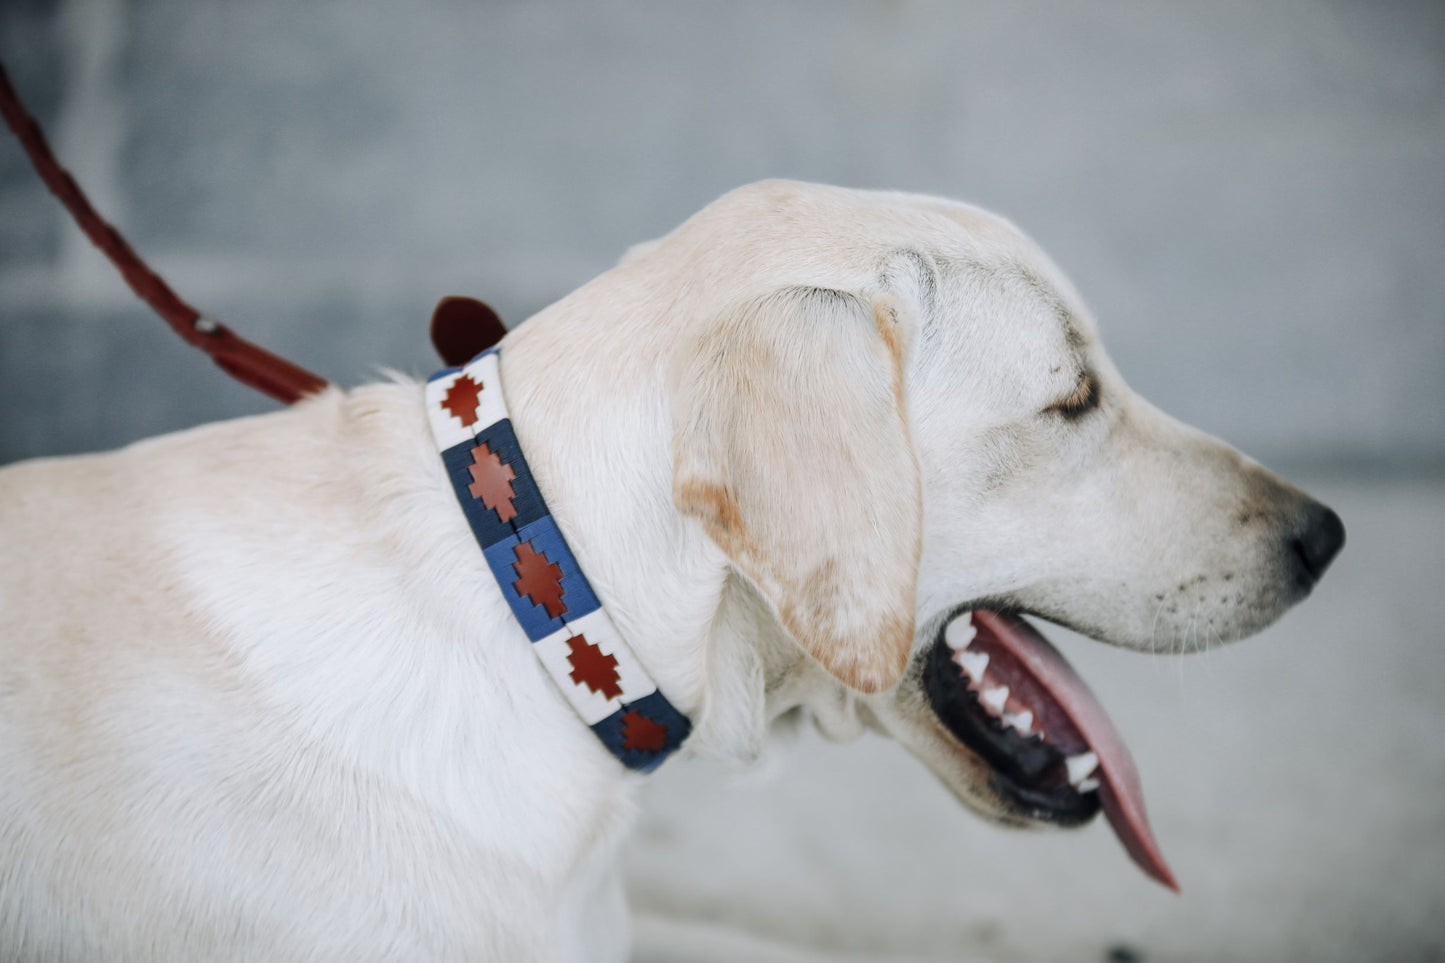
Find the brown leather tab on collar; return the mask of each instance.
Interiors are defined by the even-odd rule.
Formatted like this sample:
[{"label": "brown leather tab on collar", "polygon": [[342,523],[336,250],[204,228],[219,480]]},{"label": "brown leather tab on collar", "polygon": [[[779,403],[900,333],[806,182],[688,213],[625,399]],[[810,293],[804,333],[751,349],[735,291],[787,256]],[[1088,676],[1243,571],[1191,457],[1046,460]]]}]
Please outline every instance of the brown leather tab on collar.
[{"label": "brown leather tab on collar", "polygon": [[481,352],[497,344],[506,333],[506,329],[497,313],[482,301],[466,296],[449,296],[441,299],[434,310],[431,321],[430,332],[432,343],[444,363],[449,366],[463,365]]}]

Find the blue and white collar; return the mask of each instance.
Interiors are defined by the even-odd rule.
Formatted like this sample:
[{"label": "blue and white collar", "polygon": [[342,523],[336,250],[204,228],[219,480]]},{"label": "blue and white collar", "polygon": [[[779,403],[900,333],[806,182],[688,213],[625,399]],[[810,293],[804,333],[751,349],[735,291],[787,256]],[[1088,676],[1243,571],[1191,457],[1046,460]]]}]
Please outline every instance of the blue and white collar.
[{"label": "blue and white collar", "polygon": [[534,481],[514,433],[500,383],[498,348],[491,348],[461,367],[447,368],[430,377],[424,392],[431,429],[455,494],[502,593],[532,643],[532,649],[567,701],[614,755],[628,768],[649,772],[680,746],[690,732],[690,721],[666,699],[616,629],[582,572]]}]

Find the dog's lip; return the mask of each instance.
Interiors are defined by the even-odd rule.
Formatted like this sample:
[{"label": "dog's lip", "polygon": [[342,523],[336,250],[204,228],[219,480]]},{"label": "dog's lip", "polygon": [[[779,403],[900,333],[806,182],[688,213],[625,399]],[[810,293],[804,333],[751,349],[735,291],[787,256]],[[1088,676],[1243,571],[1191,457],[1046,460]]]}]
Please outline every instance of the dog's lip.
[{"label": "dog's lip", "polygon": [[[927,654],[920,679],[930,705],[948,733],[991,768],[991,785],[1014,815],[1064,826],[1080,825],[1093,817],[1100,809],[1099,795],[1080,784],[1083,777],[1068,770],[1068,757],[1088,752],[1088,745],[1047,696],[1041,693],[1012,656],[990,646],[992,656],[981,679],[975,661],[971,671],[963,670],[964,661],[941,633]],[[984,701],[985,683],[1008,688],[1006,696],[994,689],[992,696],[1003,696],[1004,705]],[[974,660],[983,658],[981,647],[969,646]],[[1021,712],[1032,717],[1007,719],[1008,714]]]},{"label": "dog's lip", "polygon": [[1124,741],[1098,701],[1066,660],[1037,630],[1015,612],[983,608],[959,610],[941,627],[936,645],[945,646],[944,636],[950,623],[970,613],[978,637],[968,647],[1006,653],[1016,676],[1030,689],[1029,701],[1041,720],[1040,728],[1062,751],[1071,755],[1090,750],[1098,757],[1099,800],[1107,819],[1132,859],[1150,876],[1176,892],[1178,887],[1150,830],[1137,769]]}]

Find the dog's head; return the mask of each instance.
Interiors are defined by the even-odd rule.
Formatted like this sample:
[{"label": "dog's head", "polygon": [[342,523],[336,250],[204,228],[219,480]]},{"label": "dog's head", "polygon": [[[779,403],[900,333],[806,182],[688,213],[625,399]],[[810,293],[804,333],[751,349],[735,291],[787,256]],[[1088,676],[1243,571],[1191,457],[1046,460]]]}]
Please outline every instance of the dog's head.
[{"label": "dog's head", "polygon": [[1265,626],[1308,593],[1344,540],[1336,515],[1219,441],[1169,419],[1130,390],[1103,351],[1093,318],[1057,267],[1011,224],[975,208],[932,198],[769,182],[731,193],[631,260],[686,275],[689,305],[702,305],[672,372],[674,503],[702,526],[737,575],[724,600],[714,642],[743,638],[755,653],[772,715],[802,705],[835,730],[861,719],[908,745],[968,805],[1000,821],[1078,823],[1103,806],[1135,857],[1159,876],[1127,751],[1084,686],[1020,614],[1034,614],[1112,644],[1150,652],[1181,652],[1239,638]]}]

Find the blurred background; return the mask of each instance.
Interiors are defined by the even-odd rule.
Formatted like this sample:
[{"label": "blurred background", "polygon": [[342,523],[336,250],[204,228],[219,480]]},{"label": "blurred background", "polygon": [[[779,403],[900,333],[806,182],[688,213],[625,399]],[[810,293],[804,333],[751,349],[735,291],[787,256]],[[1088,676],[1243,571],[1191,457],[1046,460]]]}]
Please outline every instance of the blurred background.
[{"label": "blurred background", "polygon": [[[1203,0],[1173,3],[901,0],[695,3],[217,0],[2,0],[0,60],[91,198],[183,296],[252,339],[344,385],[362,383],[384,366],[424,376],[434,367],[425,325],[441,294],[482,296],[513,325],[611,265],[628,245],[665,232],[720,193],[755,178],[785,177],[944,194],[998,210],[1035,237],[1078,284],[1126,378],[1155,403],[1291,475],[1341,511],[1351,542],[1314,598],[1254,642],[1186,660],[1143,659],[1052,631],[1130,735],[1184,897],[1159,893],[1129,866],[1102,824],[1072,835],[1022,836],[991,829],[962,812],[901,749],[873,739],[834,748],[809,735],[742,780],[697,763],[669,766],[646,786],[645,812],[627,864],[638,924],[638,960],[1445,959],[1445,646],[1431,604],[1441,589],[1445,498],[1445,6],[1437,0]],[[147,435],[275,407],[214,369],[139,305],[43,190],[14,141],[0,140],[0,461],[114,447]]]}]

